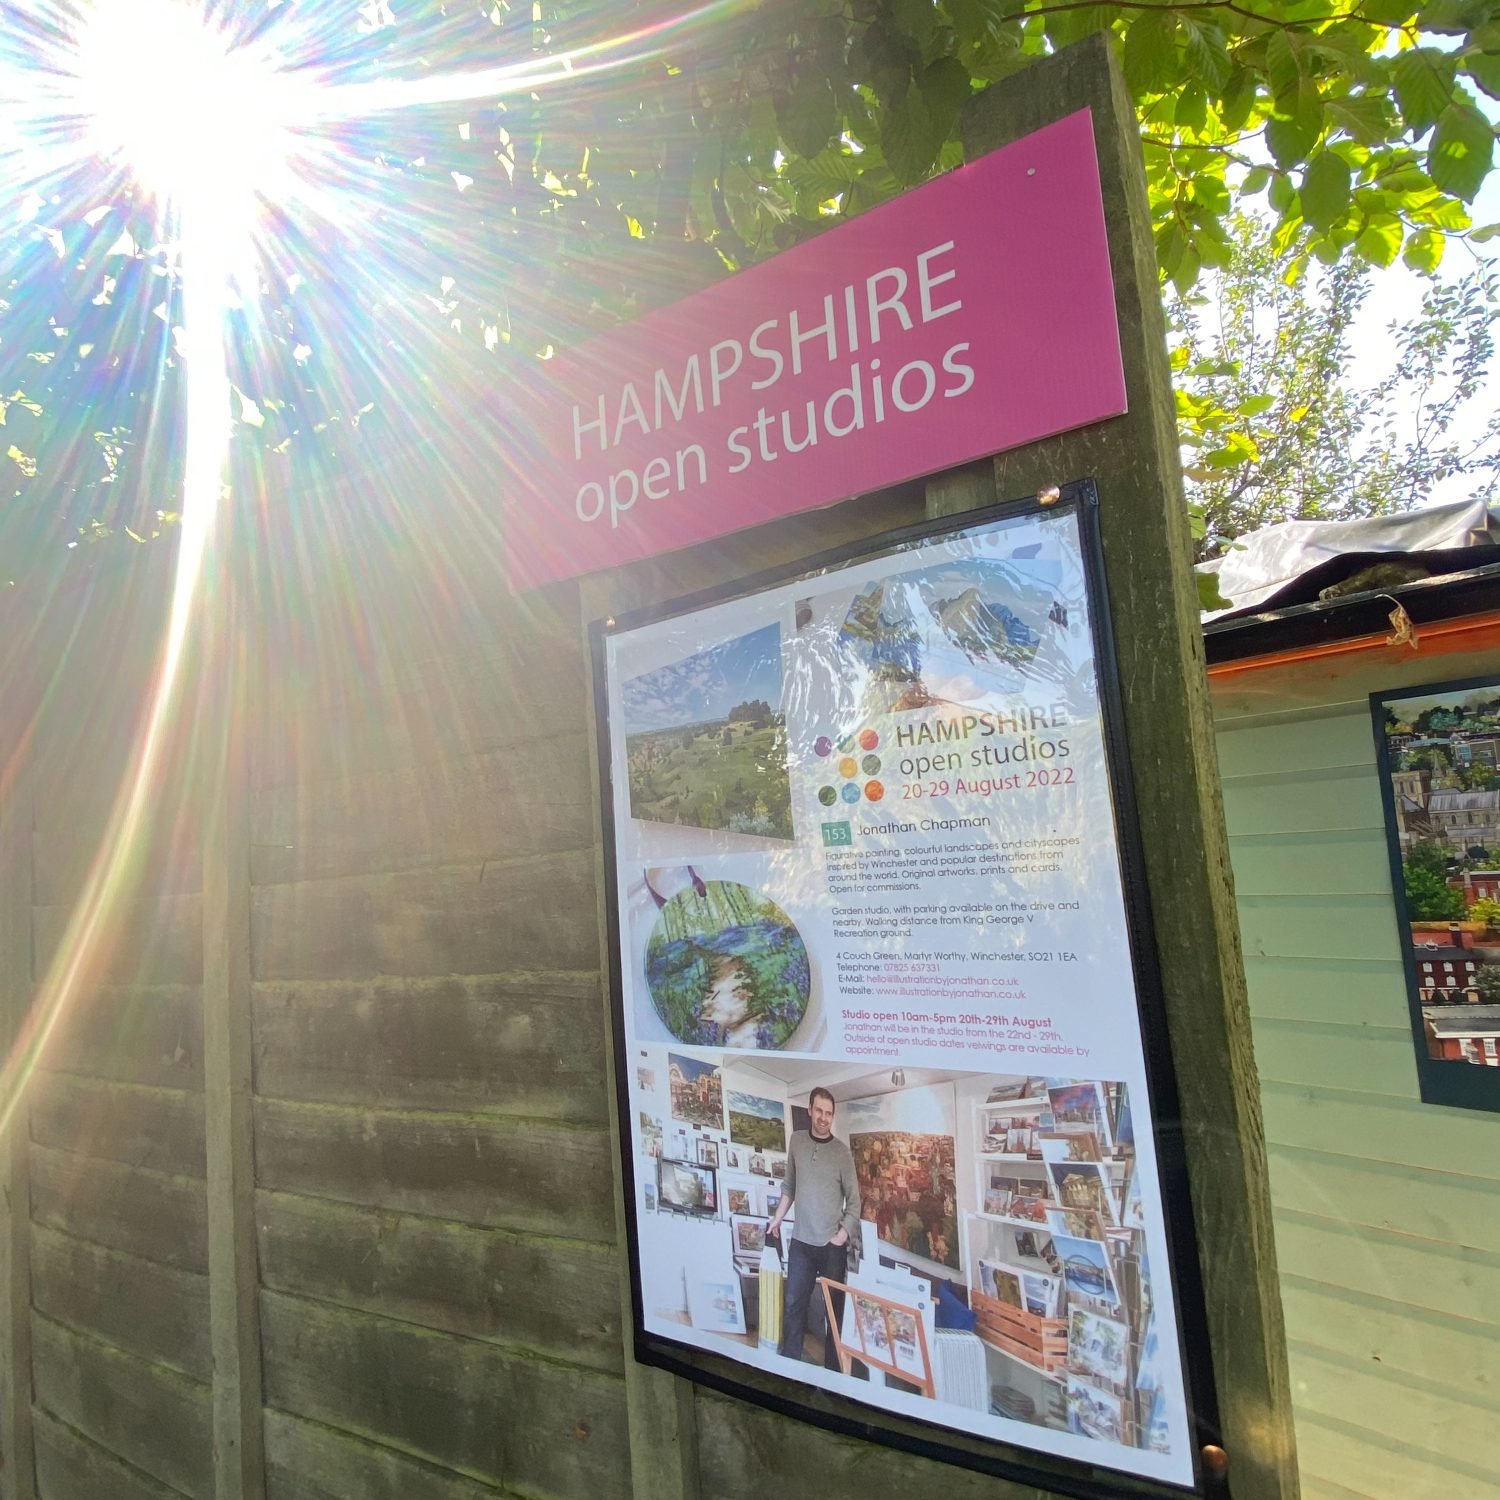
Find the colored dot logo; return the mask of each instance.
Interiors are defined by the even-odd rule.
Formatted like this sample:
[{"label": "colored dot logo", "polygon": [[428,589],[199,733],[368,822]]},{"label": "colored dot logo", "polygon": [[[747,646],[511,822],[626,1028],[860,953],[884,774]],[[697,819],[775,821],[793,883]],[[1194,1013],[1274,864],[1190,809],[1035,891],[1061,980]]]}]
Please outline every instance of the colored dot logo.
[{"label": "colored dot logo", "polygon": [[843,785],[826,783],[818,788],[818,800],[824,807],[833,806],[838,800],[851,804],[864,800],[879,802],[885,795],[885,786],[877,777],[881,769],[881,759],[875,752],[880,744],[880,735],[875,729],[867,727],[859,731],[844,735],[836,741],[829,735],[819,735],[813,745],[814,755],[825,760],[837,751],[839,757],[834,768]]}]

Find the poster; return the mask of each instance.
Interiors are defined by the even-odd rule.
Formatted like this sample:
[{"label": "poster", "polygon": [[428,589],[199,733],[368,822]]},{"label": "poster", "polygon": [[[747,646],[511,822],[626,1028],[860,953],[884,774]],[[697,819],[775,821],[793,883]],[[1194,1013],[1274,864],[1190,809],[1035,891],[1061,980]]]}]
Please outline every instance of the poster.
[{"label": "poster", "polygon": [[[607,763],[619,969],[616,1019],[626,1106],[639,1324],[647,1341],[705,1351],[968,1436],[1177,1487],[1195,1484],[1192,1430],[1110,770],[1080,502],[1003,512],[715,603],[600,632],[601,751]],[[829,1277],[838,1337],[819,1327],[820,1285],[800,1344],[796,1275],[763,1275],[779,1213],[782,1247],[854,1245]]]},{"label": "poster", "polygon": [[1500,1111],[1500,675],[1373,695],[1372,703],[1400,937],[1422,1098],[1427,1102]]}]

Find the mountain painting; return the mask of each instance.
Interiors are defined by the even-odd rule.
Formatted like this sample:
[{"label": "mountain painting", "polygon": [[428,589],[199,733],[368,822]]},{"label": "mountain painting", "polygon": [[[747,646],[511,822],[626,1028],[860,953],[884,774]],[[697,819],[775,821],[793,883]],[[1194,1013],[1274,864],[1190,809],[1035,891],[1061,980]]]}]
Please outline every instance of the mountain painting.
[{"label": "mountain painting", "polygon": [[1009,668],[1018,684],[1027,674],[1048,629],[1066,616],[1057,607],[1054,589],[1060,571],[1057,564],[1031,558],[1020,560],[970,560],[939,564],[932,569],[894,576],[871,583],[851,601],[838,635],[839,643],[865,666],[871,678],[865,695],[868,712],[903,712],[946,703],[970,703],[979,693],[972,669],[983,666],[992,689],[995,668]]},{"label": "mountain painting", "polygon": [[727,831],[789,841],[794,839],[782,699],[781,632],[774,624],[626,681],[621,687],[631,816],[648,821]]}]

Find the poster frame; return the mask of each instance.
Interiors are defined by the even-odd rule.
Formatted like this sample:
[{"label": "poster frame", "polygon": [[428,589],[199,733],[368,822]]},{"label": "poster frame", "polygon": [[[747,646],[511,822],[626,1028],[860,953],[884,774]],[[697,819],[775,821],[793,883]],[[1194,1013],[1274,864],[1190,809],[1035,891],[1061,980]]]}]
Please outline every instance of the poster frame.
[{"label": "poster frame", "polygon": [[1500,690],[1500,671],[1461,678],[1396,686],[1370,693],[1369,703],[1393,900],[1420,1099],[1421,1103],[1500,1113],[1500,1070],[1453,1060],[1434,1059],[1427,1054],[1415,947],[1411,939],[1412,915],[1407,900],[1396,817],[1390,748],[1383,722],[1383,712],[1387,705],[1401,699],[1432,696],[1489,688]]},{"label": "poster frame", "polygon": [[[795,1420],[933,1460],[1083,1500],[1179,1500],[1187,1495],[1219,1500],[1228,1493],[1220,1468],[1204,1464],[1203,1448],[1221,1442],[1201,1258],[1187,1169],[1183,1123],[1145,870],[1145,850],[1131,776],[1120,678],[1114,645],[1095,480],[1084,477],[1043,492],[854,539],[832,548],[618,615],[595,617],[587,626],[598,764],[610,1016],[631,1299],[633,1355],[636,1361]],[[629,1079],[631,1043],[626,1028],[606,652],[608,637],[759,593],[895,550],[1028,515],[1052,514],[1076,510],[1116,844],[1168,1252],[1167,1275],[1173,1288],[1193,1480],[1184,1486],[969,1434],[831,1393],[656,1334],[645,1327]]]}]

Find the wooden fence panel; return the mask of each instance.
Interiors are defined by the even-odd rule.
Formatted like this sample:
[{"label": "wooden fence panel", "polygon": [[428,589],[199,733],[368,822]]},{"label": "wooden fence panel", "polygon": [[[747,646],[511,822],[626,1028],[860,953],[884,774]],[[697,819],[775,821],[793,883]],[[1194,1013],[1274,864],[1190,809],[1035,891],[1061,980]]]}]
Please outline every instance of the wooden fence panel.
[{"label": "wooden fence panel", "polygon": [[256,979],[349,979],[394,975],[421,977],[445,974],[495,974],[518,970],[588,970],[598,966],[595,931],[583,919],[594,903],[592,854],[584,850],[528,859],[483,862],[287,885],[257,886],[254,893],[253,947]]},{"label": "wooden fence panel", "polygon": [[162,1173],[45,1148],[33,1142],[31,1154],[33,1222],[170,1267],[207,1273],[206,1192],[202,1179]]},{"label": "wooden fence panel", "polygon": [[41,1500],[175,1500],[179,1493],[122,1461],[65,1424],[39,1411],[35,1423],[37,1493]]},{"label": "wooden fence panel", "polygon": [[620,1379],[550,1362],[519,1358],[491,1344],[439,1334],[410,1325],[267,1291],[261,1294],[267,1404],[355,1433],[374,1435],[433,1463],[531,1495],[623,1500],[630,1494],[628,1472],[619,1460],[625,1449],[624,1387]]},{"label": "wooden fence panel", "polygon": [[203,1096],[200,1092],[122,1084],[43,1071],[34,1078],[31,1096],[32,1140],[38,1145],[167,1173],[202,1177],[204,1170]]},{"label": "wooden fence panel", "polygon": [[106,1248],[38,1224],[33,1226],[32,1265],[34,1307],[47,1317],[98,1338],[123,1351],[207,1383],[213,1370],[208,1331],[208,1277]]},{"label": "wooden fence panel", "polygon": [[468,1478],[360,1438],[271,1409],[266,1414],[267,1500],[508,1500],[511,1492]]},{"label": "wooden fence panel", "polygon": [[475,1115],[414,1113],[262,1100],[257,1103],[257,1171],[261,1186],[490,1227],[600,1241],[612,1239],[613,1225],[607,1193],[610,1168],[607,1138],[600,1132]]},{"label": "wooden fence panel", "polygon": [[604,1127],[603,1039],[596,1023],[600,980],[596,973],[540,973],[465,978],[261,983],[253,991],[257,1091],[262,1097],[447,1111],[483,1110]]},{"label": "wooden fence panel", "polygon": [[410,1214],[350,1207],[320,1199],[262,1190],[257,1197],[262,1282],[268,1289],[304,1293],[332,1303],[443,1331],[484,1339],[593,1368],[618,1371],[621,1363],[621,1335],[614,1255],[607,1247],[575,1240],[515,1234]]},{"label": "wooden fence panel", "polygon": [[196,986],[96,986],[82,988],[61,1014],[47,1047],[46,1062],[52,1072],[82,1075],[110,1081],[201,1091],[203,1083],[202,1029],[202,996]]},{"label": "wooden fence panel", "polygon": [[494,859],[513,859],[591,846],[594,798],[589,776],[587,738],[580,730],[547,736],[481,754],[369,773],[358,778],[286,784],[269,791],[256,801],[256,821],[251,831],[254,881],[259,885]]},{"label": "wooden fence panel", "polygon": [[34,1320],[35,1397],[38,1408],[95,1440],[98,1444],[190,1500],[213,1500],[210,1394],[208,1386],[120,1351],[38,1315]]}]

